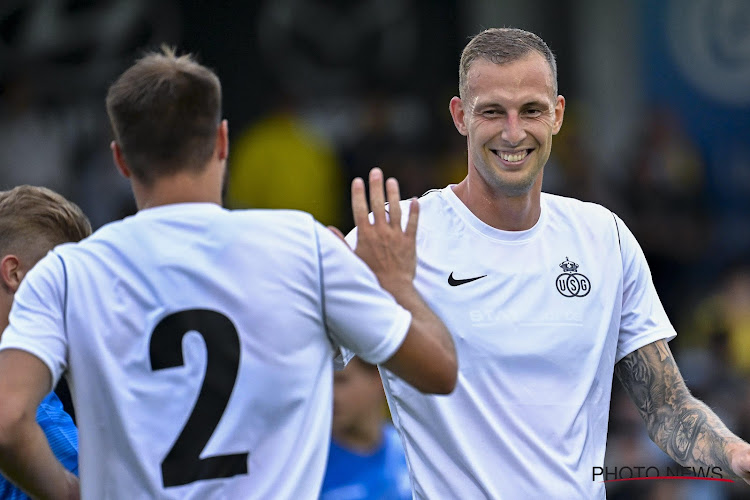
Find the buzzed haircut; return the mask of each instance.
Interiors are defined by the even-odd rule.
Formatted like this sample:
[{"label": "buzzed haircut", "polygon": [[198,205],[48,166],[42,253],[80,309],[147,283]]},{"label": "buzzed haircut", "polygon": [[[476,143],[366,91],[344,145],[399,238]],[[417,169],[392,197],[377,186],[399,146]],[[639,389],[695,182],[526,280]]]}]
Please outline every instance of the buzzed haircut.
[{"label": "buzzed haircut", "polygon": [[89,220],[78,206],[61,195],[45,187],[22,185],[6,191],[0,191],[0,258],[11,253],[26,258],[29,265],[33,265],[51,249],[60,243],[80,241],[90,235],[92,230]]},{"label": "buzzed haircut", "polygon": [[138,60],[110,86],[106,99],[106,107],[114,137],[122,152],[127,165],[136,179],[149,186],[156,178],[182,171],[200,172],[214,153],[217,132],[221,117],[222,94],[220,81],[214,72],[195,61],[191,54],[177,56],[173,49],[163,46],[161,52],[150,52]]},{"label": "buzzed haircut", "polygon": [[490,28],[479,33],[472,38],[462,51],[459,67],[459,92],[462,99],[466,98],[468,93],[468,84],[467,79],[470,66],[476,59],[484,59],[496,64],[504,64],[514,62],[523,58],[530,52],[534,51],[543,56],[548,63],[551,70],[553,83],[554,95],[558,93],[556,59],[549,47],[538,35],[524,30],[513,28]]}]

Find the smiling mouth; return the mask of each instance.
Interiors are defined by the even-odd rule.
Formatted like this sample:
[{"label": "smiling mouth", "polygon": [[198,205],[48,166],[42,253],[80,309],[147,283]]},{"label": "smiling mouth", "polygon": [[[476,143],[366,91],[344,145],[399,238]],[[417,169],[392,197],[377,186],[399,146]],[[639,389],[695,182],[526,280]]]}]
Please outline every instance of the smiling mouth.
[{"label": "smiling mouth", "polygon": [[512,152],[508,152],[496,150],[492,150],[494,154],[498,156],[502,161],[510,163],[518,163],[522,161],[529,155],[532,150],[530,149],[524,149],[524,150]]},{"label": "smiling mouth", "polygon": [[523,149],[520,151],[502,151],[495,149],[491,150],[496,156],[502,160],[507,163],[519,163],[526,159],[527,156],[531,153],[532,149]]}]

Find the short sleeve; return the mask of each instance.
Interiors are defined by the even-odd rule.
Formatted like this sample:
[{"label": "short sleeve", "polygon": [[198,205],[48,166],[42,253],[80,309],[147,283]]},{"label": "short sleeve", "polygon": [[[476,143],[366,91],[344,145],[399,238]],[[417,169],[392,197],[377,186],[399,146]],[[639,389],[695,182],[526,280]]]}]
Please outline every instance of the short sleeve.
[{"label": "short sleeve", "polygon": [[623,286],[621,319],[616,358],[616,362],[632,352],[655,341],[662,339],[671,340],[676,336],[676,332],[669,319],[657,294],[645,256],[635,237],[620,218],[615,216],[620,245],[623,269]]},{"label": "short sleeve", "polygon": [[319,243],[324,310],[326,326],[333,342],[343,349],[343,364],[355,354],[369,363],[378,364],[388,360],[402,344],[411,323],[411,313],[399,305],[391,295],[381,288],[375,275],[363,261],[336,236],[320,224],[315,224]]},{"label": "short sleeve", "polygon": [[64,264],[60,256],[54,251],[49,253],[33,267],[22,282],[15,295],[9,318],[9,323],[0,340],[0,350],[12,348],[26,351],[40,359],[50,370],[52,377],[52,387],[56,385],[67,365],[67,340],[64,321],[64,314],[66,287],[66,278]]}]

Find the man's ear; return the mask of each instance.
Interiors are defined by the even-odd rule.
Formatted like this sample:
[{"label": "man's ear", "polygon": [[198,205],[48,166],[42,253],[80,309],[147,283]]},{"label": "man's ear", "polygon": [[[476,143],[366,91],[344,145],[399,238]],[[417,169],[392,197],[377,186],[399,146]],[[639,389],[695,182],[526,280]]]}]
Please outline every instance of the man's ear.
[{"label": "man's ear", "polygon": [[466,136],[468,135],[468,130],[465,123],[465,114],[464,103],[459,97],[455,96],[451,100],[449,106],[449,110],[456,128],[461,135]]},{"label": "man's ear", "polygon": [[26,272],[17,256],[10,254],[2,258],[0,262],[0,280],[2,280],[3,288],[10,291],[12,294],[16,292]]},{"label": "man's ear", "polygon": [[217,131],[216,150],[218,155],[218,159],[223,161],[227,159],[229,152],[229,143],[228,122],[225,118],[220,124]]},{"label": "man's ear", "polygon": [[555,117],[553,125],[553,135],[556,135],[560,131],[563,121],[564,112],[565,108],[565,99],[562,95],[558,95],[556,101],[554,112]]},{"label": "man's ear", "polygon": [[129,179],[131,176],[131,172],[125,161],[124,157],[120,148],[116,141],[111,141],[110,148],[112,152],[114,162],[118,170],[125,178]]}]

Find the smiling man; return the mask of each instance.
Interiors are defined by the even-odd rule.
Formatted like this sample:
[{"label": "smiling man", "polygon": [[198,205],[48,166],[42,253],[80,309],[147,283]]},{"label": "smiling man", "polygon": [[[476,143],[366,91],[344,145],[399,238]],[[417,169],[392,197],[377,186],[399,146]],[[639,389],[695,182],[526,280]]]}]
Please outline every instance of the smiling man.
[{"label": "smiling man", "polygon": [[[635,238],[620,218],[602,206],[542,192],[543,171],[550,155],[553,137],[562,127],[566,99],[558,94],[556,60],[547,45],[537,35],[517,29],[489,29],[476,35],[463,50],[459,73],[460,96],[451,98],[450,111],[458,132],[467,138],[468,174],[461,183],[429,192],[421,198],[417,241],[419,262],[414,285],[453,332],[459,360],[459,380],[450,396],[431,396],[412,389],[383,368],[383,380],[395,425],[400,429],[411,474],[415,498],[507,498],[604,499],[604,483],[591,480],[592,468],[603,465],[613,375],[615,371],[636,404],[654,441],[680,464],[693,467],[718,466],[726,474],[749,478],[750,446],[731,433],[709,408],[689,394],[666,343],[676,335],[654,288],[646,260]],[[356,231],[347,240],[355,245]]]}]

